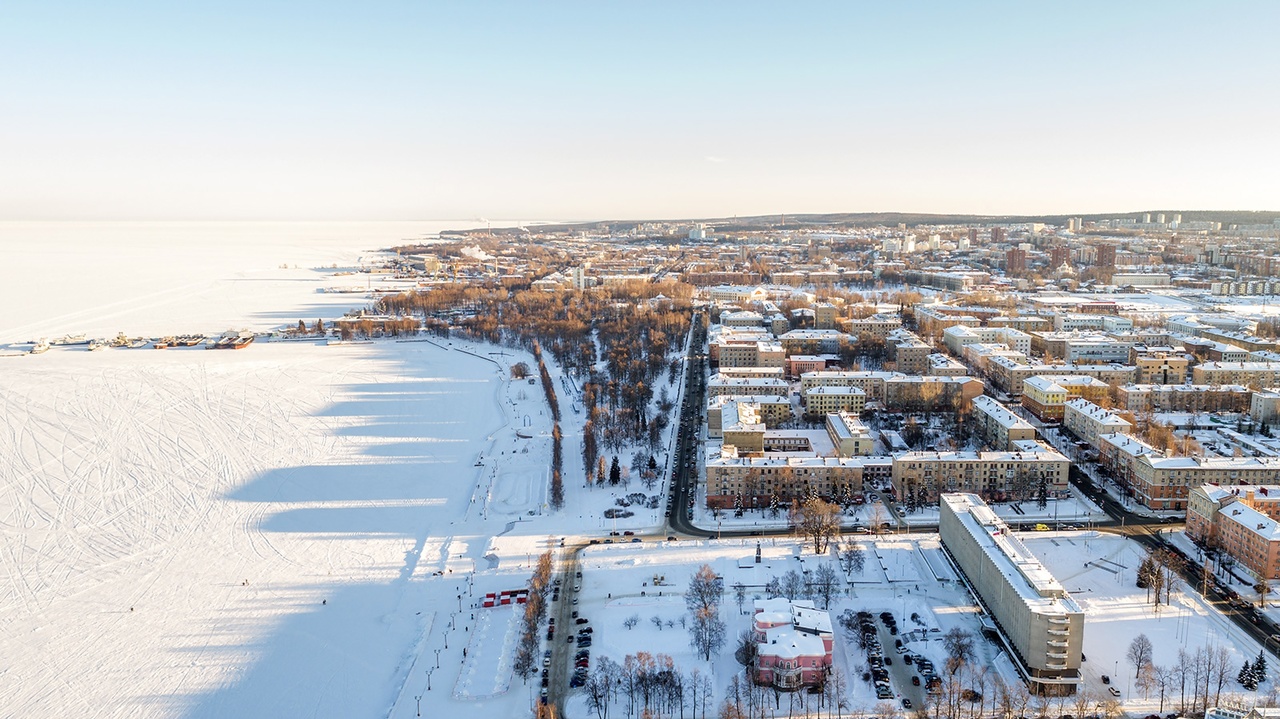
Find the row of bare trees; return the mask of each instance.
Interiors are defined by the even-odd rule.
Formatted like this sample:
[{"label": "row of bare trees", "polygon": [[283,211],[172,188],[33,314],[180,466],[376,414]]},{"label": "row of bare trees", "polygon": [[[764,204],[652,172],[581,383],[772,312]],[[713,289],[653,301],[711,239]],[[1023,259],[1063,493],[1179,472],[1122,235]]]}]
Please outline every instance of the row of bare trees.
[{"label": "row of bare trees", "polygon": [[527,598],[522,619],[522,633],[513,664],[513,669],[520,678],[526,681],[539,671],[538,654],[540,625],[547,614],[547,596],[550,590],[552,570],[552,554],[550,549],[540,555],[529,581]]},{"label": "row of bare trees", "polygon": [[640,651],[625,656],[621,664],[607,657],[600,657],[596,662],[595,669],[587,675],[583,688],[587,706],[600,719],[608,719],[615,706],[628,717],[687,716],[691,719],[704,719],[713,705],[715,689],[713,676],[696,667],[687,673],[681,671],[669,655]]}]

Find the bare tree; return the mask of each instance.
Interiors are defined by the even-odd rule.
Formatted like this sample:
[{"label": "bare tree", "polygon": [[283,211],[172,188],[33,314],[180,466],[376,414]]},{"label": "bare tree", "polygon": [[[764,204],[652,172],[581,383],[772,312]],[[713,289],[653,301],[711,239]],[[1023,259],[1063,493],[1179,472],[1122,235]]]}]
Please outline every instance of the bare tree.
[{"label": "bare tree", "polygon": [[822,554],[826,552],[830,540],[839,533],[841,511],[839,506],[825,501],[816,496],[801,503],[797,501],[792,503],[791,512],[791,520],[798,534],[811,543],[815,554]]},{"label": "bare tree", "polygon": [[839,578],[834,568],[827,562],[821,562],[814,572],[810,585],[814,597],[824,610],[830,608],[831,602],[839,592]]},{"label": "bare tree", "polygon": [[704,660],[709,661],[712,653],[716,652],[723,646],[726,633],[726,623],[719,618],[717,609],[713,606],[699,609],[695,612],[689,628],[691,636],[691,646],[702,655]]},{"label": "bare tree", "polygon": [[718,608],[724,592],[723,581],[708,564],[703,564],[694,574],[685,595],[686,606],[690,613],[696,616],[699,611],[714,608],[718,615]]},{"label": "bare tree", "polygon": [[853,541],[846,541],[840,550],[838,557],[841,567],[847,574],[862,573],[865,563],[865,553],[861,545]]},{"label": "bare tree", "polygon": [[966,664],[972,659],[974,649],[972,635],[968,632],[958,627],[952,627],[943,637],[944,646],[948,654],[947,665],[951,674],[956,674],[957,670]]},{"label": "bare tree", "polygon": [[1138,634],[1130,643],[1126,656],[1129,662],[1136,667],[1135,677],[1139,676],[1145,666],[1151,663],[1153,648],[1151,640],[1144,634]]}]

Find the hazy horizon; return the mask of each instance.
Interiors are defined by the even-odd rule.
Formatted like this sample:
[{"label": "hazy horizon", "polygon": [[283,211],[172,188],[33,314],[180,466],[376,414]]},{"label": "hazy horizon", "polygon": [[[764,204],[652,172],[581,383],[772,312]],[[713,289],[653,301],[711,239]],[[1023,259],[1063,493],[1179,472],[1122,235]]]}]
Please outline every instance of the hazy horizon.
[{"label": "hazy horizon", "polygon": [[1045,6],[998,2],[912,5],[707,3],[604,6],[584,3],[348,6],[337,3],[154,6],[127,2],[108,5],[15,3],[0,11],[0,62],[23,71],[0,77],[0,220],[153,221],[365,221],[499,217],[665,219],[849,212],[1027,215],[1079,213],[1090,207],[1248,208],[1275,205],[1280,99],[1268,90],[1280,69],[1271,34],[1280,6],[1260,3],[1087,3]]}]

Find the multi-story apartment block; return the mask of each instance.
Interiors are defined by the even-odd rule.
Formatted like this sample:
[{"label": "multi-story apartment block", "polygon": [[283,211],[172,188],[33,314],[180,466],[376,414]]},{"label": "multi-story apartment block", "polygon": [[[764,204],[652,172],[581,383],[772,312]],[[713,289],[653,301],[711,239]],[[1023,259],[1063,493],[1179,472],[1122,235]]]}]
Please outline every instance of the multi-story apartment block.
[{"label": "multi-story apartment block", "polygon": [[949,327],[958,326],[978,327],[981,323],[976,317],[969,315],[953,315],[932,307],[917,305],[914,310],[917,327],[920,333],[927,336],[936,337]]},{"label": "multi-story apartment block", "polygon": [[1003,344],[1010,349],[1025,355],[1031,351],[1032,337],[1024,332],[1006,327],[971,327],[958,325],[944,329],[942,335],[944,344],[954,355],[961,355],[965,345],[976,343],[992,344],[996,343]]},{"label": "multi-story apartment block", "polygon": [[786,358],[786,374],[790,377],[797,378],[808,372],[825,370],[829,363],[840,361],[838,355],[793,355]]},{"label": "multi-story apartment block", "polygon": [[837,329],[837,325],[838,311],[835,305],[828,303],[818,303],[813,306],[814,316],[814,328],[820,330],[833,330]]},{"label": "multi-story apartment block", "polygon": [[1137,462],[1140,457],[1148,455],[1156,457],[1164,457],[1163,453],[1137,437],[1127,434],[1116,433],[1116,434],[1099,435],[1097,447],[1100,466],[1111,475],[1127,496],[1133,497]]},{"label": "multi-story apartment block", "polygon": [[1030,334],[1032,352],[1063,360],[1072,363],[1117,363],[1126,361],[1129,355],[1130,343],[1120,342],[1106,335],[1075,332],[1040,332]]},{"label": "multi-story apartment block", "polygon": [[1144,455],[1137,458],[1134,467],[1133,490],[1136,499],[1149,508],[1160,510],[1186,510],[1188,493],[1191,487],[1206,484],[1232,485],[1241,484],[1263,484],[1270,485],[1280,483],[1280,457],[1162,457]]},{"label": "multi-story apartment block", "polygon": [[1059,421],[1063,418],[1065,402],[1070,399],[1082,397],[1087,400],[1096,403],[1109,393],[1110,386],[1092,377],[1080,375],[1037,375],[1023,381],[1022,405],[1043,421]]},{"label": "multi-story apartment block", "polygon": [[764,318],[759,312],[748,310],[724,311],[720,317],[720,324],[726,327],[741,328],[758,328],[763,326]]},{"label": "multi-story apartment block", "polygon": [[1252,418],[1257,422],[1270,425],[1280,419],[1280,388],[1272,388],[1253,393],[1249,411]]},{"label": "multi-story apartment block", "polygon": [[895,314],[880,313],[864,318],[847,319],[839,321],[840,328],[855,339],[865,335],[881,339],[885,339],[892,332],[902,327],[902,318]]},{"label": "multi-story apartment block", "polygon": [[707,397],[712,398],[726,396],[772,395],[784,397],[790,395],[790,386],[785,380],[769,378],[736,378],[728,377],[722,374],[716,374],[707,383]]},{"label": "multi-story apartment block", "polygon": [[943,496],[939,521],[939,532],[943,546],[959,568],[996,625],[1011,658],[1033,694],[1050,695],[1069,695],[1076,691],[1081,680],[1080,666],[1083,661],[1084,613],[1061,584],[978,496],[971,494],[948,494]]},{"label": "multi-story apartment block", "polygon": [[826,415],[825,427],[829,437],[838,454],[843,457],[865,455],[871,455],[875,448],[875,442],[869,431],[856,414],[849,412],[839,412]]},{"label": "multi-story apartment block", "polygon": [[936,503],[940,495],[950,492],[971,492],[996,501],[1028,496],[1043,485],[1051,497],[1065,496],[1068,492],[1069,461],[1066,457],[1040,443],[1036,451],[1021,451],[976,452],[964,451],[938,452],[905,452],[894,457],[892,479],[896,495],[899,499],[911,497],[921,504]]},{"label": "multi-story apartment block", "polygon": [[830,353],[837,353],[848,340],[848,336],[837,330],[815,329],[813,330],[791,330],[779,336],[778,339],[787,355],[796,354],[804,354],[808,355]]},{"label": "multi-story apartment block", "polygon": [[909,374],[925,374],[929,366],[928,356],[933,352],[932,347],[910,331],[900,329],[890,333],[886,339],[886,343],[891,349],[891,356],[897,371]]},{"label": "multi-story apartment block", "polygon": [[720,345],[718,356],[718,363],[720,367],[767,367],[780,368],[784,366],[785,354],[782,346],[779,342],[765,341],[759,341],[748,343],[732,343]]},{"label": "multi-story apartment block", "polygon": [[964,376],[968,375],[968,368],[963,364],[944,354],[938,353],[933,353],[928,356],[928,366],[926,373],[933,376]]},{"label": "multi-story apartment block", "polygon": [[1082,398],[1068,400],[1064,405],[1063,426],[1091,446],[1097,448],[1101,435],[1122,434],[1129,434],[1132,429],[1131,423],[1112,412]]},{"label": "multi-story apartment block", "polygon": [[837,412],[845,412],[860,413],[866,408],[867,394],[859,388],[850,386],[819,386],[805,390],[802,394],[804,402],[804,417],[811,419]]},{"label": "multi-story apartment block", "polygon": [[907,412],[958,411],[968,409],[972,400],[983,393],[984,385],[980,379],[970,377],[932,376],[912,376],[894,377],[886,380],[884,405],[888,411]]},{"label": "multi-story apartment block", "polygon": [[1001,343],[990,344],[986,343],[973,343],[964,345],[962,355],[963,361],[973,368],[978,375],[986,375],[991,372],[990,365],[995,358],[1005,358],[1016,363],[1024,363],[1028,361],[1028,357],[1024,353],[1013,350]]},{"label": "multi-story apartment block", "polygon": [[1021,316],[1009,316],[995,317],[989,320],[988,325],[992,327],[1006,327],[1018,330],[1024,333],[1039,331],[1047,331],[1053,329],[1053,322],[1050,317],[1035,315],[1023,315]]},{"label": "multi-story apartment block", "polygon": [[790,419],[792,415],[792,406],[789,397],[764,395],[765,396],[724,396],[711,398],[708,402],[707,415],[707,429],[709,438],[722,438],[722,427],[739,424],[741,414],[752,414],[758,422],[769,428],[775,428]]},{"label": "multi-story apartment block", "polygon": [[1137,413],[1160,411],[1189,412],[1244,412],[1249,410],[1251,397],[1254,393],[1246,387],[1238,385],[1193,385],[1132,384],[1116,387],[1116,406],[1120,409]]},{"label": "multi-story apartment block", "polygon": [[1014,449],[1013,442],[1036,439],[1036,430],[1032,425],[992,398],[984,395],[975,398],[972,403],[972,412],[970,418],[976,425],[979,435],[987,446],[993,449],[1003,451]]},{"label": "multi-story apartment block", "polygon": [[731,445],[723,445],[718,456],[708,459],[705,467],[707,482],[707,507],[712,508],[761,508],[773,505],[785,506],[793,500],[802,500],[811,494],[846,504],[862,493],[864,480],[879,481],[891,477],[893,458],[884,456],[828,457],[814,456],[806,457],[788,456],[780,457],[740,456],[737,448]]},{"label": "multi-story apartment block", "polygon": [[1087,330],[1102,330],[1104,315],[1094,314],[1062,313],[1054,315],[1053,326],[1056,332]]},{"label": "multi-story apartment block", "polygon": [[1194,384],[1235,384],[1260,388],[1280,385],[1280,363],[1264,362],[1207,362],[1196,366],[1191,370]]},{"label": "multi-story apartment block", "polygon": [[843,371],[826,370],[805,373],[801,375],[801,394],[815,387],[825,386],[846,387],[856,387],[865,393],[868,401],[883,401],[885,397],[885,382],[892,378],[905,376],[897,372],[871,371]]},{"label": "multi-story apartment block", "polygon": [[1189,361],[1186,356],[1170,347],[1153,347],[1145,345],[1133,345],[1129,352],[1128,363],[1136,368],[1136,382],[1140,384],[1185,384]]},{"label": "multi-story apartment block", "polygon": [[1264,338],[1244,332],[1213,328],[1209,328],[1201,331],[1201,336],[1207,339],[1218,341],[1244,349],[1248,352],[1259,351],[1273,351],[1277,349],[1277,340]]},{"label": "multi-story apartment block", "polygon": [[1213,544],[1216,537],[1217,514],[1225,507],[1237,503],[1250,507],[1271,519],[1280,519],[1280,486],[1270,485],[1204,485],[1190,489],[1186,520],[1186,532],[1193,540],[1207,544]]}]

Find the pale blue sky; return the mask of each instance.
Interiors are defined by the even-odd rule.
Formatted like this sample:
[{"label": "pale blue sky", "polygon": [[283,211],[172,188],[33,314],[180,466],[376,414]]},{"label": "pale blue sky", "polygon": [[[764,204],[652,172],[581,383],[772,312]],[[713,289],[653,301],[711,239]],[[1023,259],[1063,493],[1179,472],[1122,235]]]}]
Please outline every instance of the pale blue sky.
[{"label": "pale blue sky", "polygon": [[10,2],[0,10],[0,219],[219,219],[642,218],[840,211],[1099,212],[1157,208],[1280,209],[1280,2],[481,3]]}]

